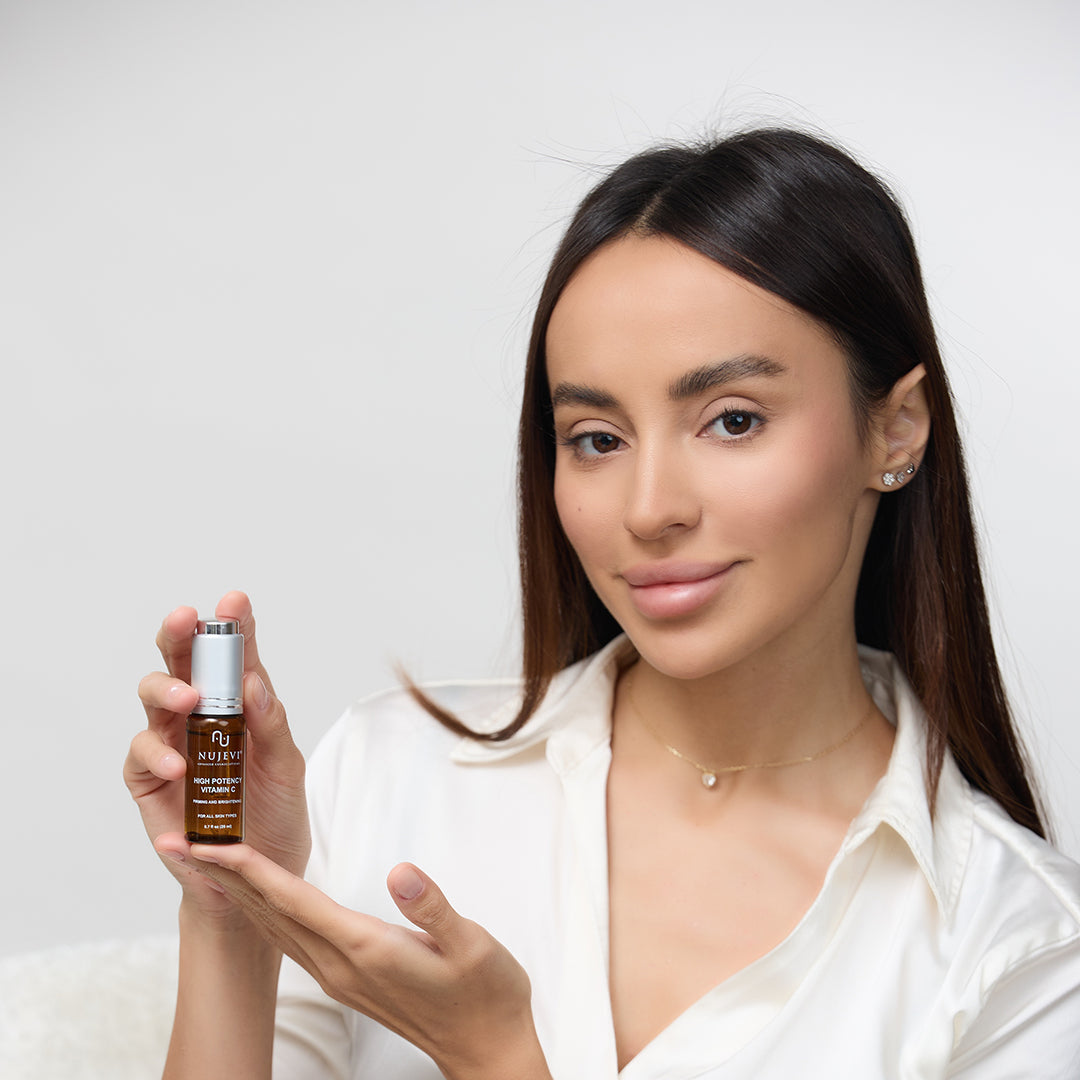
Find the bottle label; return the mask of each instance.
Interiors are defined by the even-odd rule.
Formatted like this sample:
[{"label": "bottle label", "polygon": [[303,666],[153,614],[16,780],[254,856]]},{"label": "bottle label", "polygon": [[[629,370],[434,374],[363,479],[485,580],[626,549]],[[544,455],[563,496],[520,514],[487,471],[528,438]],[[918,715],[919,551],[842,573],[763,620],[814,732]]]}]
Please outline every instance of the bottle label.
[{"label": "bottle label", "polygon": [[238,841],[243,838],[244,822],[244,732],[224,730],[236,726],[234,718],[222,718],[219,724],[202,721],[197,729],[188,728],[187,739],[188,772],[187,783],[186,832],[189,840]]}]

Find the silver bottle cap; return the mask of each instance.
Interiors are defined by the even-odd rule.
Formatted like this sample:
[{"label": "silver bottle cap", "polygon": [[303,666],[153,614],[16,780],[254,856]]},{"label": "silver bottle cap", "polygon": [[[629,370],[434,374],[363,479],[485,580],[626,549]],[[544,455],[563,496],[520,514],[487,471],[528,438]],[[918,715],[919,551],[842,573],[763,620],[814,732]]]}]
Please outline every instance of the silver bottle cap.
[{"label": "silver bottle cap", "polygon": [[242,692],[244,639],[237,620],[221,619],[208,619],[198,621],[196,634],[192,642],[191,671],[191,683],[199,693],[199,701],[194,711],[205,715],[240,715],[243,710]]}]

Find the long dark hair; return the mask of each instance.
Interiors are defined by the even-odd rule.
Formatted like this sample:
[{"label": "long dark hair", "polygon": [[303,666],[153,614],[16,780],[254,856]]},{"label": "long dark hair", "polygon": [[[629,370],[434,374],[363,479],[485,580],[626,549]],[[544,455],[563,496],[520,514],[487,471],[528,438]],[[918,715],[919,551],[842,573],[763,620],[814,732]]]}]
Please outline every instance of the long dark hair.
[{"label": "long dark hair", "polygon": [[[881,500],[863,563],[856,601],[857,640],[893,652],[923,703],[929,721],[927,768],[932,800],[947,747],[971,784],[995,798],[1014,819],[1041,835],[1046,835],[1010,713],[992,640],[963,458],[949,387],[937,345],[913,240],[903,213],[884,184],[838,148],[804,132],[763,128],[699,147],[666,147],[639,154],[618,167],[585,198],[568,227],[549,269],[532,326],[519,431],[519,544],[523,615],[524,696],[516,719],[499,731],[474,736],[495,741],[510,737],[534,714],[555,673],[612,640],[621,630],[594,593],[559,523],[553,493],[555,443],[546,369],[545,338],[553,308],[574,271],[600,246],[629,232],[672,237],[808,313],[833,332],[847,354],[854,409],[864,434],[871,415],[900,377],[922,362],[932,421],[930,440],[919,470],[906,488]],[[457,719],[418,694],[425,706],[451,729],[471,734]]]}]

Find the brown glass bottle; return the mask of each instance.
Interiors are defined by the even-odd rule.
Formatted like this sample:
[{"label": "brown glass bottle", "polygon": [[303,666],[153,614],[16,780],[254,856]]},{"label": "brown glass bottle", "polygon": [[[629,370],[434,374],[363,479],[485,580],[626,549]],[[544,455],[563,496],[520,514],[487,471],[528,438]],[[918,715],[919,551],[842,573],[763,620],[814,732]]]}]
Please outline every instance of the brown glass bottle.
[{"label": "brown glass bottle", "polygon": [[244,836],[244,766],[245,722],[243,715],[209,716],[193,713],[187,720],[187,791],[185,821],[186,836],[189,841],[201,843],[233,843],[242,841]]},{"label": "brown glass bottle", "polygon": [[237,843],[244,838],[244,790],[246,726],[242,710],[243,639],[235,620],[200,620],[192,646],[192,684],[200,693],[199,701],[187,721],[187,760],[185,812],[185,836],[191,843]]}]

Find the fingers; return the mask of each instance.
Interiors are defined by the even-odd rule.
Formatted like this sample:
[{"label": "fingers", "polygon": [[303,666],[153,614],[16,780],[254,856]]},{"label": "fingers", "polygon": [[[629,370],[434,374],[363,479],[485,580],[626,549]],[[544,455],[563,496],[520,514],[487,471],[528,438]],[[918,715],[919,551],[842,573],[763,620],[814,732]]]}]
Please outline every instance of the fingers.
[{"label": "fingers", "polygon": [[153,846],[157,854],[186,889],[209,890],[221,897],[226,896],[224,887],[202,874],[200,866],[189,858],[190,846],[183,833],[175,832],[165,832],[153,839]]},{"label": "fingers", "polygon": [[244,714],[251,731],[256,736],[279,738],[287,737],[291,748],[292,742],[285,710],[280,700],[275,697],[268,686],[256,672],[248,672],[243,679]]},{"label": "fingers", "polygon": [[249,745],[257,749],[257,756],[261,766],[276,783],[302,795],[306,766],[303,756],[296,746],[288,725],[286,713],[282,704],[269,690],[256,673],[248,671],[243,682],[244,712],[251,741]]},{"label": "fingers", "polygon": [[169,673],[184,682],[190,682],[191,642],[199,616],[193,607],[182,606],[177,608],[165,617],[156,637],[156,644]]},{"label": "fingers", "polygon": [[[188,849],[193,861],[202,864],[203,873],[224,885],[230,896],[255,916],[264,916],[268,908],[278,917],[292,921],[331,942],[348,943],[354,948],[362,948],[366,940],[375,943],[382,939],[386,925],[382,920],[347,909],[307,882],[284,869],[246,844],[210,846],[194,843]],[[470,937],[474,924],[458,915],[432,880],[411,864],[404,863],[394,868],[388,878],[392,895],[403,914],[415,925],[426,931],[433,942],[441,948],[448,948]]]},{"label": "fingers", "polygon": [[140,682],[138,692],[151,728],[160,732],[171,730],[173,726],[172,722],[175,717],[188,715],[194,708],[198,699],[198,694],[195,689],[180,679],[162,672],[154,672],[144,677]]},{"label": "fingers", "polygon": [[[206,875],[222,884],[233,899],[255,916],[264,917],[271,911],[275,918],[291,920],[323,937],[335,939],[348,933],[350,918],[358,917],[332,900],[318,889],[245,844],[215,845],[196,844],[190,846],[189,853]],[[217,868],[228,872],[223,874]]]},{"label": "fingers", "polygon": [[186,760],[176,749],[164,741],[159,733],[146,728],[137,734],[132,741],[123,769],[124,780],[135,800],[160,788],[163,782],[172,782],[182,778],[186,771]]},{"label": "fingers", "polygon": [[[475,924],[459,917],[432,881],[412,864],[400,864],[391,871],[387,881],[400,910],[421,930],[408,929],[343,907],[245,844],[213,846],[191,845],[184,870],[201,864],[201,873],[223,887],[227,899],[244,913],[261,935],[300,963],[334,999],[369,1016],[433,1056],[446,1076],[473,1075],[476,1062],[487,1055],[493,1030],[526,1037],[530,1059],[543,1063],[531,1018],[529,977],[506,949]],[[175,859],[178,845],[159,843],[161,853]],[[503,1069],[500,1061],[498,1075],[522,1075],[516,1065]],[[547,1075],[530,1065],[527,1075]]]},{"label": "fingers", "polygon": [[[198,616],[196,609],[186,606],[176,608],[164,620],[155,640],[169,673],[184,682],[190,682],[191,640],[195,633]],[[234,590],[227,593],[220,600],[215,610],[216,617],[238,620],[240,633],[244,636],[244,671],[255,671],[272,692],[272,684],[259,656],[254,620],[250,600],[244,592]]]},{"label": "fingers", "polygon": [[265,668],[260,659],[256,636],[256,628],[250,600],[246,594],[240,591],[234,590],[222,597],[216,608],[215,613],[218,618],[234,619],[238,621],[240,633],[244,636],[244,671],[255,671],[269,690],[273,693],[273,687]]},{"label": "fingers", "polygon": [[154,849],[159,855],[176,863],[187,863],[191,845],[186,839],[183,833],[178,832],[162,833],[152,841]]},{"label": "fingers", "polygon": [[224,846],[190,845],[187,867],[198,867],[203,875],[219,884],[230,901],[241,909],[262,936],[302,965],[331,996],[367,1013],[402,1034],[393,1014],[379,1008],[379,1004],[408,986],[431,985],[435,965],[443,962],[431,939],[417,932],[389,924],[378,918],[344,908],[313,886],[290,873],[245,844]]},{"label": "fingers", "polygon": [[[336,949],[321,936],[290,916],[283,907],[278,907],[238,873],[225,867],[233,855],[242,857],[253,850],[244,845],[228,845],[228,850],[189,845],[181,835],[158,837],[155,847],[160,855],[171,863],[171,870],[179,875],[189,873],[243,914],[262,937],[302,966],[318,981],[323,982],[323,970],[329,958],[336,955]],[[311,886],[305,887],[328,902],[326,897]],[[275,900],[281,904],[281,897],[274,894]]]},{"label": "fingers", "polygon": [[[184,680],[190,678],[191,639],[195,631],[196,613],[194,608],[182,607],[172,612],[163,622],[157,641],[170,673],[152,672],[139,683],[139,696],[146,711],[150,727],[163,732],[171,729],[174,716],[187,716],[196,706],[199,693]],[[238,619],[245,641],[244,712],[254,732],[279,738],[287,735],[289,749],[293,748],[284,708],[276,697],[265,669],[259,661],[250,602],[242,592],[232,592],[223,597],[217,608],[218,617]]]},{"label": "fingers", "polygon": [[461,917],[449,903],[437,885],[413,864],[402,863],[392,869],[387,879],[388,888],[398,908],[409,921],[427,933],[441,951],[451,951],[468,946],[475,924]]}]

